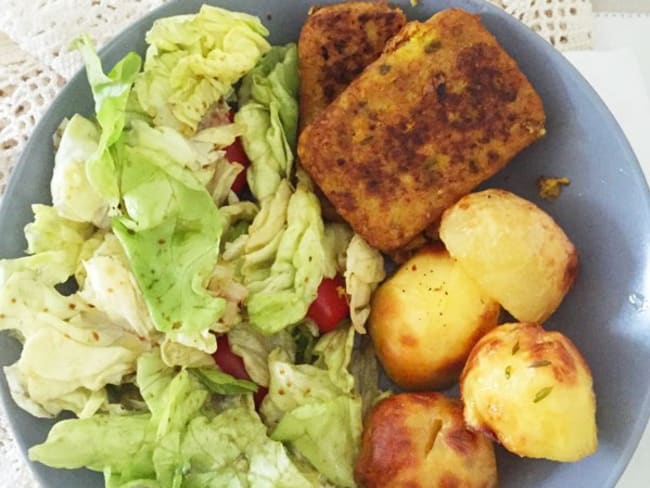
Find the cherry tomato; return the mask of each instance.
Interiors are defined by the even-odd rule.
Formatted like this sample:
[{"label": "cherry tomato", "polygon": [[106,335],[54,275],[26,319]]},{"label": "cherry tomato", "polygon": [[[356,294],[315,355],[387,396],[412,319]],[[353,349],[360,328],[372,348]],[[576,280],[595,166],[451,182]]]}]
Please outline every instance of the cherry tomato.
[{"label": "cherry tomato", "polygon": [[263,386],[258,386],[258,390],[254,393],[253,397],[255,405],[259,410],[259,408],[263,400],[268,393],[268,388],[267,388]]},{"label": "cherry tomato", "polygon": [[[240,356],[233,353],[230,347],[227,335],[222,335],[217,338],[217,350],[213,355],[214,360],[217,365],[224,372],[238,379],[252,381],[245,367],[243,360]],[[268,388],[258,385],[258,389],[253,396],[256,407],[259,407],[263,399],[268,392]]]},{"label": "cherry tomato", "polygon": [[217,338],[217,349],[213,356],[215,362],[222,371],[238,379],[250,380],[250,377],[247,372],[244,365],[243,359],[239,356],[233,353],[230,347],[227,335],[222,335]]},{"label": "cherry tomato", "polygon": [[317,296],[308,309],[307,316],[315,322],[321,333],[325,333],[334,329],[340,322],[344,318],[349,315],[349,307],[345,291],[345,284],[343,278],[339,275],[331,279],[325,277],[320,284],[317,292]]},{"label": "cherry tomato", "polygon": [[[244,170],[238,174],[231,187],[232,191],[238,194],[243,190],[246,184],[246,170],[250,165],[250,161],[247,156],[243,147],[240,137],[237,137],[235,141],[229,146],[225,148],[225,156],[228,161],[238,163],[244,166]],[[234,122],[234,111],[229,111],[229,118],[230,122]]]}]

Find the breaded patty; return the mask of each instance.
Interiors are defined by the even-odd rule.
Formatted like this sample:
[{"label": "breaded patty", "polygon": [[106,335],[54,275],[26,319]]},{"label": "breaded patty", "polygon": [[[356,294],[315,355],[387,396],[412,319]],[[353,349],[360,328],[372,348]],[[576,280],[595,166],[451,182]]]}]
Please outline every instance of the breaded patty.
[{"label": "breaded patty", "polygon": [[313,117],[333,101],[366,66],[378,58],[385,46],[386,42],[402,28],[406,21],[404,13],[398,8],[390,6],[385,2],[347,2],[318,8],[309,16],[302,28],[298,44],[301,85],[300,92],[300,127],[306,126]]},{"label": "breaded patty", "polygon": [[503,167],[517,153],[544,134],[545,116],[541,99],[514,61],[483,26],[479,17],[457,9],[450,9],[438,13],[426,22],[410,22],[389,42],[383,53],[304,129],[299,139],[298,154],[303,165],[339,213],[368,243],[385,252],[402,247],[437,219],[445,209]]}]

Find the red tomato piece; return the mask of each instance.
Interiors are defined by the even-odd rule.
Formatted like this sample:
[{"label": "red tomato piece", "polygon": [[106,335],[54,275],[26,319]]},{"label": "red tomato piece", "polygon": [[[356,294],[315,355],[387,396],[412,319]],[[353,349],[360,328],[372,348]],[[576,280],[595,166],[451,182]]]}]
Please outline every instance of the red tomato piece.
[{"label": "red tomato piece", "polygon": [[246,170],[250,164],[242,145],[240,138],[238,137],[231,145],[225,148],[225,156],[228,161],[238,163],[244,166],[244,170],[237,175],[231,187],[232,191],[238,194],[243,190],[246,184]]},{"label": "red tomato piece", "polygon": [[269,389],[263,386],[258,386],[258,390],[254,393],[253,397],[256,408],[260,409],[259,408],[263,400],[268,393]]},{"label": "red tomato piece", "polygon": [[[229,146],[225,148],[225,156],[228,161],[238,163],[244,166],[244,170],[238,174],[231,187],[232,191],[238,194],[243,190],[246,184],[246,170],[251,164],[246,154],[240,137],[237,137],[235,141]],[[234,116],[235,112],[231,110],[229,113],[229,118],[230,122],[234,122]]]},{"label": "red tomato piece", "polygon": [[[238,379],[252,381],[246,369],[242,358],[231,351],[227,335],[223,334],[217,338],[217,350],[213,355],[216,364],[224,372]],[[268,392],[268,388],[258,385],[258,390],[253,394],[254,402],[258,409],[262,401]]]},{"label": "red tomato piece", "polygon": [[334,329],[343,319],[349,315],[349,307],[345,290],[345,284],[342,276],[338,275],[332,279],[324,278],[320,284],[317,292],[317,296],[308,309],[307,316],[315,322],[321,333],[325,333]]},{"label": "red tomato piece", "polygon": [[227,335],[222,335],[217,338],[217,350],[213,355],[216,364],[224,372],[238,379],[247,380],[251,381],[251,379],[247,372],[242,358],[239,356],[233,353],[230,347]]}]

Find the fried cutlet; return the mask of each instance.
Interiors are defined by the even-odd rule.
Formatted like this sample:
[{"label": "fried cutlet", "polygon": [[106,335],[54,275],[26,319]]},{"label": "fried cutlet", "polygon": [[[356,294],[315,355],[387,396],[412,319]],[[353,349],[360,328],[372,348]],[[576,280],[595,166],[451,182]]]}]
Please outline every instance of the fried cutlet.
[{"label": "fried cutlet", "polygon": [[366,66],[378,58],[389,39],[399,32],[406,22],[405,14],[398,8],[390,6],[385,2],[347,2],[322,7],[314,10],[303,25],[298,42],[299,66],[301,83],[300,92],[300,126],[305,127],[318,113],[332,102]]},{"label": "fried cutlet", "polygon": [[426,22],[410,22],[389,42],[381,56],[364,70],[345,90],[304,129],[299,139],[298,154],[302,164],[345,220],[370,244],[383,251],[392,251],[401,247],[438,219],[442,211],[501,169],[520,151],[544,134],[545,116],[541,99],[514,61],[483,26],[479,17],[457,9],[448,9],[438,13]]}]

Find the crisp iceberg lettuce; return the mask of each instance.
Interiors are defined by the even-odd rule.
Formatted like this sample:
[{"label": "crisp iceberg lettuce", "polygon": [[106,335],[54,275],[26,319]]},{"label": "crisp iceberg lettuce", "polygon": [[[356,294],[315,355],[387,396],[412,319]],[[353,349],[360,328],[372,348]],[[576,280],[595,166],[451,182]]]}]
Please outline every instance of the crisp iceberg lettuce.
[{"label": "crisp iceberg lettuce", "polygon": [[123,246],[156,328],[164,332],[187,333],[200,333],[215,323],[224,312],[226,300],[211,295],[206,288],[210,273],[217,261],[223,220],[209,193],[183,161],[176,159],[176,151],[150,137],[151,128],[143,124],[135,124],[121,149],[122,157],[121,185],[126,215],[113,220],[113,230]]},{"label": "crisp iceberg lettuce", "polygon": [[385,276],[384,261],[380,252],[370,246],[359,236],[355,234],[349,243],[346,253],[346,264],[345,273],[346,291],[350,299],[350,316],[355,329],[362,334],[366,332],[365,325],[370,313],[370,302],[372,293]]},{"label": "crisp iceberg lettuce", "polygon": [[118,184],[116,161],[110,147],[120,138],[126,122],[126,110],[131,88],[140,70],[142,62],[140,56],[133,52],[129,53],[116,64],[108,74],[104,73],[98,56],[92,42],[88,36],[83,36],[73,41],[73,48],[79,49],[85,61],[87,77],[94,97],[96,117],[101,130],[97,148],[92,156],[85,161],[85,170],[88,182],[92,188],[108,202],[108,209],[109,215],[117,214],[120,196]]},{"label": "crisp iceberg lettuce", "polygon": [[170,17],[157,20],[152,28],[146,35],[146,40],[149,45],[146,56],[144,70],[134,85],[139,104],[153,119],[156,125],[175,128],[186,135],[193,134],[204,116],[213,105],[232,92],[232,85],[254,67],[260,58],[270,47],[264,36],[269,34],[258,18],[246,14],[230,12],[220,8],[204,5],[198,14]]},{"label": "crisp iceberg lettuce", "polygon": [[32,207],[34,214],[34,221],[25,226],[25,234],[27,241],[27,253],[31,255],[20,258],[0,260],[0,284],[5,282],[12,274],[23,271],[32,273],[37,281],[52,286],[64,282],[74,274],[79,264],[82,249],[86,241],[93,233],[92,225],[74,221],[61,217],[53,207],[35,203]]},{"label": "crisp iceberg lettuce", "polygon": [[313,465],[322,474],[338,486],[354,487],[353,467],[357,455],[362,429],[362,399],[354,389],[354,379],[347,369],[351,359],[354,337],[354,329],[349,327],[336,330],[320,338],[313,352],[319,357],[314,364],[293,364],[284,352],[276,348],[269,356],[270,383],[269,392],[262,404],[261,411],[265,419],[272,427],[271,438],[288,443]]},{"label": "crisp iceberg lettuce", "polygon": [[0,307],[3,311],[0,321],[0,330],[13,330],[24,344],[20,359],[11,368],[9,374],[12,378],[12,395],[21,406],[37,416],[53,416],[64,410],[71,410],[79,416],[91,415],[102,406],[106,399],[104,388],[107,384],[120,384],[126,376],[134,373],[137,357],[149,348],[148,342],[114,324],[104,315],[76,295],[62,296],[52,287],[35,280],[32,274],[24,272],[12,274],[0,288]]},{"label": "crisp iceberg lettuce", "polygon": [[103,241],[91,256],[82,263],[85,274],[85,280],[79,292],[79,296],[107,315],[111,322],[127,331],[143,337],[150,337],[155,330],[154,326],[121,245],[115,236],[109,233],[105,235]]},{"label": "crisp iceberg lettuce", "polygon": [[118,416],[101,414],[85,419],[66,420],[55,425],[44,443],[33,447],[29,451],[30,459],[61,468],[85,467],[104,473],[107,486],[171,486],[219,488],[225,486],[268,486],[292,488],[318,486],[298,468],[283,445],[267,436],[265,426],[252,408],[252,401],[232,402],[223,410],[216,409],[207,388],[188,369],[176,373],[174,369],[166,367],[155,350],[142,356],[138,363],[137,381],[150,412],[143,414]]},{"label": "crisp iceberg lettuce", "polygon": [[77,222],[89,222],[99,227],[108,227],[110,223],[109,215],[109,201],[90,185],[86,171],[86,164],[98,150],[100,135],[100,130],[93,122],[76,113],[65,125],[55,156],[55,162],[52,179],[50,185],[53,205],[61,216]]},{"label": "crisp iceberg lettuce", "polygon": [[[251,324],[266,334],[271,334],[298,322],[304,318],[311,302],[315,299],[318,287],[322,279],[325,266],[325,252],[323,248],[324,225],[322,221],[318,199],[306,186],[300,183],[289,199],[286,209],[286,225],[278,215],[284,215],[284,208],[279,208],[276,215],[264,213],[265,201],[258,217],[267,219],[271,228],[283,227],[283,231],[271,237],[263,226],[259,226],[272,241],[261,247],[256,256],[257,262],[268,262],[269,257],[272,261],[271,267],[261,271],[267,275],[256,273],[246,282],[250,292],[247,302],[247,308]],[[256,218],[250,228],[250,239],[255,243]],[[268,202],[272,207],[276,199],[272,197]],[[278,196],[287,192],[279,189]],[[243,270],[245,279],[247,270]]]},{"label": "crisp iceberg lettuce", "polygon": [[297,49],[295,43],[284,46],[274,46],[253,70],[244,77],[239,93],[240,108],[234,119],[243,126],[242,142],[252,164],[247,173],[248,184],[254,196],[261,200],[271,195],[276,191],[282,180],[290,178],[293,165],[297,131],[298,111],[297,95],[298,91]]},{"label": "crisp iceberg lettuce", "polygon": [[268,357],[272,351],[279,348],[293,363],[296,347],[291,334],[285,330],[280,331],[272,335],[265,335],[261,333],[253,327],[246,323],[240,323],[228,332],[228,340],[231,350],[236,354],[242,358],[247,372],[254,382],[265,387],[269,385]]}]

